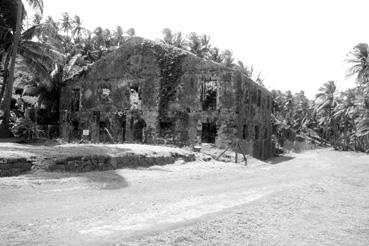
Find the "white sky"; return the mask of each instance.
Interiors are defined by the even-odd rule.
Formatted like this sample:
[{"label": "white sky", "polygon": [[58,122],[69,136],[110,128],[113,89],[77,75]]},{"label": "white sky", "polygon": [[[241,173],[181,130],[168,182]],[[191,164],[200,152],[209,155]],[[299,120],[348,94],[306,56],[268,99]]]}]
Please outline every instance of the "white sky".
[{"label": "white sky", "polygon": [[348,67],[345,61],[347,53],[359,42],[369,42],[369,0],[307,0],[303,1],[299,0],[196,0],[177,1],[173,0],[106,0],[102,1],[88,0],[44,0],[45,7],[44,16],[50,15],[59,20],[62,12],[69,12],[72,16],[77,14],[81,17],[84,26],[92,30],[98,26],[113,29],[119,24],[126,30],[131,27],[135,27],[136,35],[152,39],[160,38],[162,29],[167,27],[175,31],[181,31],[185,33],[195,32],[210,35],[212,43],[219,48],[232,50],[235,57],[248,65],[253,65],[258,71],[262,71],[262,77],[267,88],[271,89],[290,90],[295,93],[303,89],[309,97],[313,98],[319,87],[328,80],[335,80],[340,90],[354,85],[353,80],[345,80],[345,73]]}]

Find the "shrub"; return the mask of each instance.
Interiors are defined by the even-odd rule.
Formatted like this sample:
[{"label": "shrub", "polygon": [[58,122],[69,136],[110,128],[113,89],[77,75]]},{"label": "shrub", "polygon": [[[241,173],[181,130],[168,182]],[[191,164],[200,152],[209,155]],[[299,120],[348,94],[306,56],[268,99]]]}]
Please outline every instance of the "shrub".
[{"label": "shrub", "polygon": [[12,125],[11,127],[11,131],[15,137],[24,139],[25,140],[29,142],[33,139],[38,138],[42,131],[36,123],[29,119],[22,118],[18,118]]}]

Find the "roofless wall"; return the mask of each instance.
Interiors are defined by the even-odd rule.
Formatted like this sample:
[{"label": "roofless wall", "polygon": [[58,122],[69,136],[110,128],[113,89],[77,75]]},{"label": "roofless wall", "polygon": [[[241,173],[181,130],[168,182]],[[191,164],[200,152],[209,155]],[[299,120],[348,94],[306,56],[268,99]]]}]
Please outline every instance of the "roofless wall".
[{"label": "roofless wall", "polygon": [[98,61],[86,72],[67,82],[62,89],[60,111],[60,127],[62,137],[70,141],[84,139],[96,142],[138,142],[159,144],[166,143],[181,145],[192,145],[204,142],[214,143],[220,147],[225,147],[238,138],[248,153],[256,157],[265,159],[271,156],[271,95],[265,88],[261,87],[241,73],[210,61],[199,58],[190,53],[173,47],[155,43],[141,38],[132,38],[121,47]]}]

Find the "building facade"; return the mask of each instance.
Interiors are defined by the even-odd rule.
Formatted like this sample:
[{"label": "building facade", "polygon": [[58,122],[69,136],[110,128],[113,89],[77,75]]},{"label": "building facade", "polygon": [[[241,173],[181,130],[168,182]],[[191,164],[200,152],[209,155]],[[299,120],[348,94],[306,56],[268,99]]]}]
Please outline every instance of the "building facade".
[{"label": "building facade", "polygon": [[201,143],[214,143],[219,147],[226,147],[233,141],[238,141],[248,153],[258,158],[265,159],[272,156],[271,132],[271,115],[272,101],[270,92],[257,84],[240,72],[210,61],[199,58],[188,52],[176,48],[136,37],[127,41],[123,46],[99,60],[87,71],[65,82],[61,90],[60,107],[60,131],[62,138],[72,141],[84,139],[94,142],[140,142],[152,144],[169,143],[179,145],[193,145]]}]

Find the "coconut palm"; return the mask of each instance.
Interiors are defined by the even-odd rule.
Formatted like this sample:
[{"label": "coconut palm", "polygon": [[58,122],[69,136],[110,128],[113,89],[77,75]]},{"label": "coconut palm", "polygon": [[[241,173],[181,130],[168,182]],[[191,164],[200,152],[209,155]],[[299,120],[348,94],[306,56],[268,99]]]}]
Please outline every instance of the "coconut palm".
[{"label": "coconut palm", "polygon": [[112,42],[113,38],[110,30],[106,28],[106,29],[103,30],[102,35],[104,43],[105,48],[108,48],[112,46]]},{"label": "coconut palm", "polygon": [[78,42],[82,35],[85,34],[87,36],[89,35],[89,31],[85,28],[82,26],[82,22],[79,16],[77,15],[75,15],[72,21],[72,29],[71,33],[73,38],[75,42]]},{"label": "coconut palm", "polygon": [[208,58],[213,61],[218,63],[222,63],[223,61],[223,56],[222,56],[220,51],[219,48],[215,47],[211,48],[210,48],[209,52],[209,56]]},{"label": "coconut palm", "polygon": [[355,46],[353,50],[349,55],[351,56],[347,61],[351,66],[348,71],[347,76],[356,76],[356,80],[359,85],[357,93],[357,104],[358,116],[356,119],[356,136],[359,137],[359,142],[366,138],[366,145],[369,141],[368,136],[369,138],[369,48],[368,44],[364,43],[360,43]]},{"label": "coconut palm", "polygon": [[136,35],[135,29],[133,28],[129,28],[126,32],[130,37],[131,35],[131,37]]},{"label": "coconut palm", "polygon": [[223,64],[227,67],[230,67],[231,68],[235,66],[234,61],[233,55],[232,51],[228,50],[224,50],[222,53],[223,60]]},{"label": "coconut palm", "polygon": [[194,32],[193,32],[188,35],[189,45],[190,52],[191,52],[197,56],[203,58],[205,58],[209,56],[209,52],[211,47],[210,40],[210,36],[204,35],[201,36]]},{"label": "coconut palm", "polygon": [[[4,94],[1,103],[1,109],[3,113],[3,118],[0,131],[0,135],[4,137],[9,136],[8,122],[10,110],[10,104],[13,91],[15,61],[18,55],[22,56],[27,64],[46,82],[49,75],[48,71],[52,70],[56,60],[61,59],[60,53],[55,50],[53,46],[47,44],[45,41],[37,42],[32,39],[35,37],[40,37],[42,32],[49,30],[50,31],[49,25],[38,25],[29,29],[22,33],[21,30],[23,19],[25,13],[23,3],[19,0],[16,1],[16,13],[13,13],[13,16],[16,15],[16,26],[12,28],[12,32],[10,36],[8,34],[7,41],[11,40],[10,44],[7,49],[3,52],[7,58],[3,64],[4,69],[6,70],[5,77],[3,81],[3,92]],[[29,0],[25,1],[42,14],[43,4],[41,0]],[[7,2],[12,0],[3,0]]]},{"label": "coconut palm", "polygon": [[318,121],[319,125],[323,128],[323,136],[326,140],[330,141],[333,134],[333,139],[332,143],[335,144],[337,130],[337,126],[335,120],[333,116],[334,112],[334,108],[337,106],[336,93],[336,87],[334,81],[327,81],[320,89],[319,87],[319,92],[316,96],[315,105],[315,111],[319,119]]},{"label": "coconut palm", "polygon": [[253,74],[253,67],[251,66],[249,67],[245,65],[244,64],[242,61],[237,61],[237,63],[235,67],[235,68],[241,72],[249,78],[251,79]]},{"label": "coconut palm", "polygon": [[119,24],[116,28],[116,29],[113,35],[113,45],[117,46],[119,47],[124,41],[124,35],[123,37],[124,32],[123,29]]},{"label": "coconut palm", "polygon": [[52,25],[54,29],[58,31],[59,29],[58,23],[54,21],[54,19],[50,16],[48,16],[45,20],[44,22],[47,24]]},{"label": "coconut palm", "polygon": [[72,29],[73,28],[72,25],[72,20],[69,15],[69,14],[65,12],[66,13],[62,13],[62,18],[60,24],[60,29],[66,33],[68,36],[69,34],[69,33]]},{"label": "coconut palm", "polygon": [[350,57],[347,61],[351,66],[348,71],[347,75],[348,77],[356,75],[356,79],[358,83],[367,87],[369,86],[369,48],[368,44],[364,43],[360,43],[355,46],[353,50],[350,54],[351,58]]},{"label": "coconut palm", "polygon": [[164,28],[162,32],[163,36],[163,37],[161,41],[166,44],[174,46],[178,48],[185,49],[187,48],[187,44],[186,40],[182,37],[182,32],[178,32],[174,33],[168,28]]},{"label": "coconut palm", "polygon": [[32,19],[33,25],[37,25],[41,24],[42,19],[42,15],[41,15],[37,13],[33,16],[33,21]]},{"label": "coconut palm", "polygon": [[355,126],[354,120],[357,116],[356,93],[356,89],[349,89],[341,93],[337,100],[338,102],[334,110],[334,119],[338,122],[339,126],[339,130],[343,137],[341,142],[343,142],[342,150],[348,150],[350,143],[350,136],[356,131]]},{"label": "coconut palm", "polygon": [[101,28],[100,26],[96,28],[93,32],[93,39],[92,37],[94,45],[97,49],[100,49],[105,46],[104,36],[103,35],[103,31],[102,26]]},{"label": "coconut palm", "polygon": [[[23,3],[19,0],[15,0],[16,6],[16,12],[8,13],[13,15],[8,19],[13,19],[12,26],[8,26],[13,29],[13,39],[11,47],[9,52],[11,55],[11,60],[10,64],[9,75],[5,81],[3,81],[3,86],[5,95],[1,107],[3,111],[3,118],[2,123],[0,129],[0,136],[4,136],[6,137],[9,135],[8,122],[10,111],[9,113],[10,107],[14,78],[15,61],[18,49],[19,42],[20,40],[21,30],[24,14],[24,8]],[[37,4],[38,1],[36,1],[32,4]],[[11,0],[5,0],[5,2],[9,2]],[[10,7],[8,10],[15,10],[14,8],[10,9]],[[6,9],[2,9],[2,11],[6,12]],[[15,6],[10,4],[9,6],[13,7]],[[40,5],[40,6],[42,10],[42,5]],[[8,69],[5,66],[4,69]]]}]

